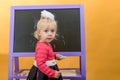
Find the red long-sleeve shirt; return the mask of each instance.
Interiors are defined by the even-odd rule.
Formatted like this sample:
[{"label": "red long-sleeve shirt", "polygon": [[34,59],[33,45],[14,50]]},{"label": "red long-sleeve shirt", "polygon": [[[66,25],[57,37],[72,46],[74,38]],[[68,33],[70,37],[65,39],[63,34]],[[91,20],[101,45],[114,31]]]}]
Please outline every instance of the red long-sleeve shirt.
[{"label": "red long-sleeve shirt", "polygon": [[46,61],[50,60],[55,59],[55,55],[56,57],[55,53],[54,53],[52,48],[50,44],[45,43],[38,41],[36,45],[35,54],[35,58],[37,65],[37,66],[41,72],[42,72],[48,76],[48,77],[53,78],[54,78],[55,74],[55,70],[54,70],[50,68],[48,68],[50,67],[45,64],[46,62]]}]

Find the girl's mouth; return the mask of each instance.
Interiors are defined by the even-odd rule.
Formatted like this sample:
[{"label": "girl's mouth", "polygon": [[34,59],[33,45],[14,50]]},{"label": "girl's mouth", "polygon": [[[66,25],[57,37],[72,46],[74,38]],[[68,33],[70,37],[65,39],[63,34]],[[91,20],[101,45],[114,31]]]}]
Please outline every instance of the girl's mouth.
[{"label": "girl's mouth", "polygon": [[53,38],[46,38],[50,40]]}]

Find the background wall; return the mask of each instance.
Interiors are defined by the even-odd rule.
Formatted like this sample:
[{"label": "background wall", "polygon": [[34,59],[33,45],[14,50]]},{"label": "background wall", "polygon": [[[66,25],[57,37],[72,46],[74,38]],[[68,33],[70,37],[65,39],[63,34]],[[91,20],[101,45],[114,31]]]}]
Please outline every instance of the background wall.
[{"label": "background wall", "polygon": [[[120,18],[120,4],[119,6],[120,1],[118,0],[113,0],[115,1],[109,0],[47,0],[43,1],[39,0],[0,0],[0,63],[3,65],[0,65],[0,79],[3,80],[7,80],[8,78],[8,59],[9,45],[10,17],[10,8],[11,6],[20,5],[18,6],[27,5],[45,5],[64,4],[84,4],[85,10],[85,29],[86,47],[86,64],[87,80],[118,80],[120,79],[119,75],[120,75],[120,51],[120,46],[119,48],[120,42]],[[65,60],[66,63],[70,63],[71,61],[70,57],[69,59]],[[78,61],[78,58],[73,57],[76,62]],[[67,64],[71,67],[72,64]],[[75,66],[78,67],[80,66]]]}]

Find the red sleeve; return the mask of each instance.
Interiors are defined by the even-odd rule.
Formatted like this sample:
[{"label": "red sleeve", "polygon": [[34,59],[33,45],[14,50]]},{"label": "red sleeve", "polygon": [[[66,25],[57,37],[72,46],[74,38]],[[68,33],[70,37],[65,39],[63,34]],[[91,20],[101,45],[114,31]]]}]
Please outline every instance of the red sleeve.
[{"label": "red sleeve", "polygon": [[[56,58],[56,53],[53,53],[55,58]],[[51,43],[50,46],[52,49]]]},{"label": "red sleeve", "polygon": [[56,53],[54,53],[54,56],[56,60]]},{"label": "red sleeve", "polygon": [[35,58],[37,63],[37,65],[40,71],[47,75],[48,77],[53,78],[54,78],[55,72],[56,71],[48,67],[45,63],[47,60],[47,55],[48,51],[45,47],[44,45],[40,44],[41,45],[37,45],[36,48]]}]

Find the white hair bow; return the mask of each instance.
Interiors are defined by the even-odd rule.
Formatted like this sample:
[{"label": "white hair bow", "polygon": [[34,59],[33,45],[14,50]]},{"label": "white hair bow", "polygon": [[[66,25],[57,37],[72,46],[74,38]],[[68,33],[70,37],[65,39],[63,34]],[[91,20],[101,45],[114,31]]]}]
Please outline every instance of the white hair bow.
[{"label": "white hair bow", "polygon": [[51,12],[44,10],[42,11],[41,12],[41,16],[46,17],[44,18],[49,18],[53,20],[54,20],[54,16]]}]

